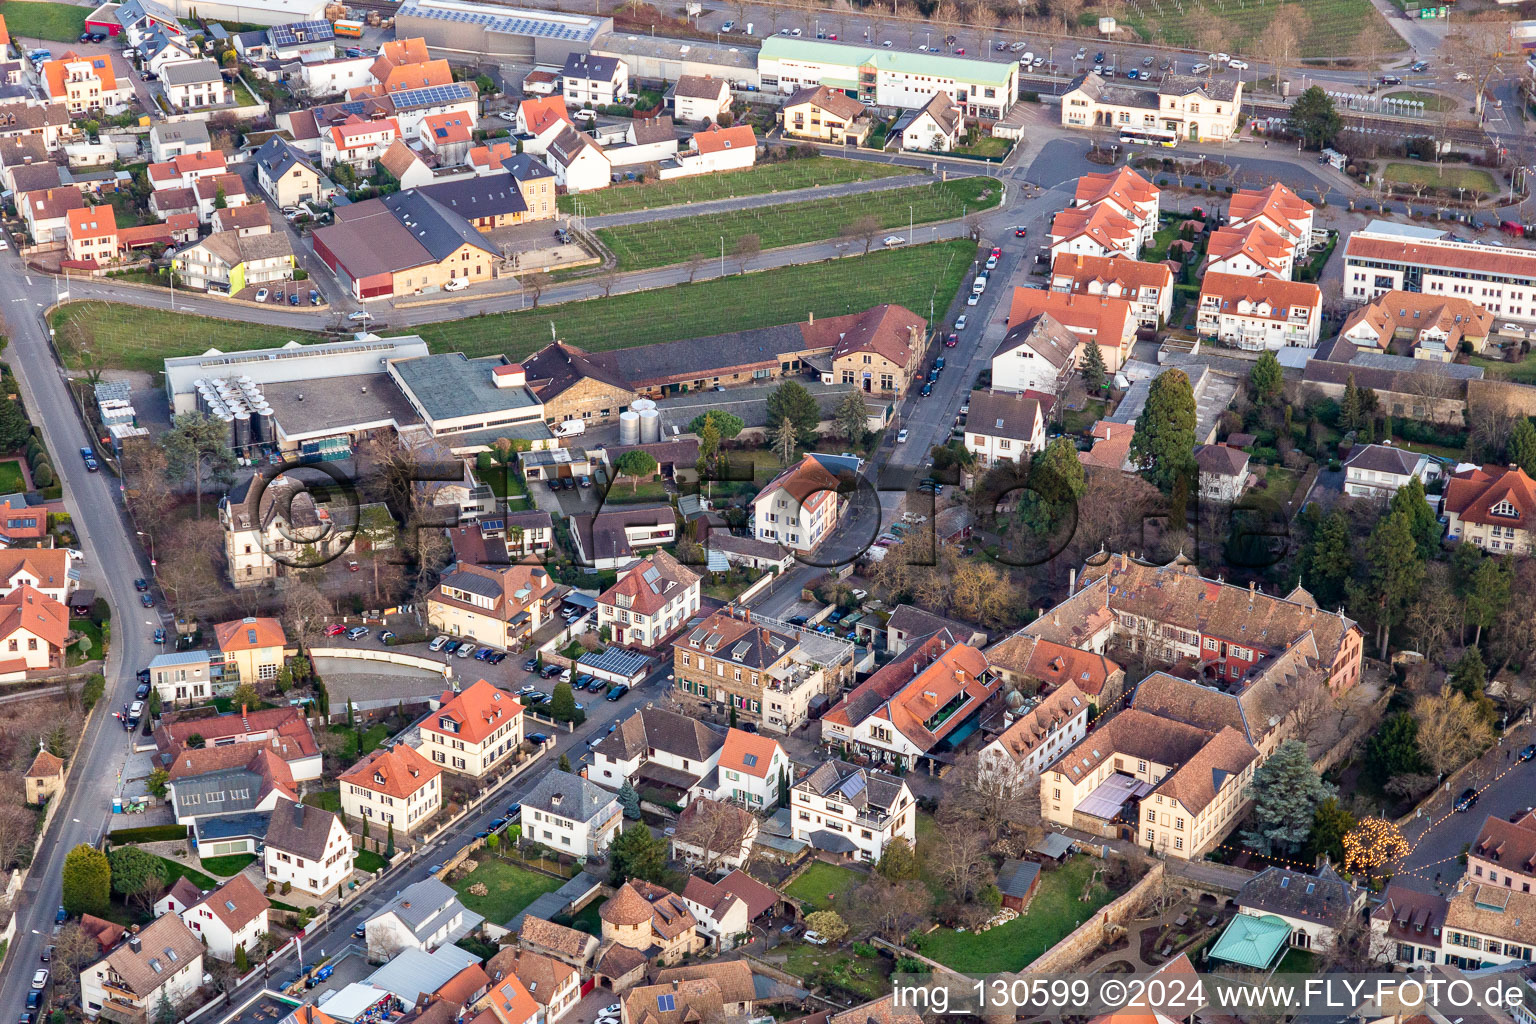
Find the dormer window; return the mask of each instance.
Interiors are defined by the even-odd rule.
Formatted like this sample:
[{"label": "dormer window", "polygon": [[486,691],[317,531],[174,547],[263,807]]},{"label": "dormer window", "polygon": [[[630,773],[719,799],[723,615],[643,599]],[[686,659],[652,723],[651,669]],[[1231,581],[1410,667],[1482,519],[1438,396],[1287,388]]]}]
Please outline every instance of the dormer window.
[{"label": "dormer window", "polygon": [[1500,501],[1493,506],[1490,511],[1493,515],[1509,518],[1520,519],[1520,512],[1513,504],[1506,499]]}]

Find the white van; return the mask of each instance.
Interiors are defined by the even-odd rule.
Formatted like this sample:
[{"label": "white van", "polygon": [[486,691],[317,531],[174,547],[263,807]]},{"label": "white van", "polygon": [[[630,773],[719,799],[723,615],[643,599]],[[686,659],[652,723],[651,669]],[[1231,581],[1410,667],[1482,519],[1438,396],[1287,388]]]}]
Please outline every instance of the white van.
[{"label": "white van", "polygon": [[1029,65],[1033,63],[1034,56],[1032,52],[1026,51],[1020,59],[1021,63],[1025,65]]}]

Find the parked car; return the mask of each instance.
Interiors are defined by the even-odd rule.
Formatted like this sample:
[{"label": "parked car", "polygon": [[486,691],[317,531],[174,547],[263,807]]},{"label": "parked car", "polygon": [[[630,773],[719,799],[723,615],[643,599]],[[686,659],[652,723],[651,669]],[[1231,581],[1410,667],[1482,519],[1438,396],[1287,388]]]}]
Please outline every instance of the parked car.
[{"label": "parked car", "polygon": [[[537,671],[539,666],[537,658],[528,658],[523,665],[523,670],[526,672],[532,672]],[[525,687],[525,689],[532,689],[532,687]]]},{"label": "parked car", "polygon": [[317,306],[321,304],[321,297],[317,290],[313,289],[310,289],[308,295],[309,301],[311,306]]},{"label": "parked car", "polygon": [[460,644],[456,654],[460,658],[466,658],[472,655],[475,649],[475,645],[470,642],[465,642]]},{"label": "parked car", "polygon": [[608,691],[606,698],[607,701],[613,702],[617,701],[629,692],[629,686],[625,684],[618,684]]},{"label": "parked car", "polygon": [[361,626],[356,626],[346,631],[346,636],[349,641],[355,642],[366,636],[371,632],[369,628]]},{"label": "parked car", "polygon": [[554,664],[548,664],[542,670],[541,675],[545,678],[553,678],[562,674],[564,670],[561,666]]},{"label": "parked car", "polygon": [[507,652],[495,652],[488,661],[493,665],[500,665],[507,657]]},{"label": "parked car", "polygon": [[548,736],[541,732],[536,732],[526,736],[526,740],[538,745],[542,745],[548,741]]},{"label": "parked car", "polygon": [[438,635],[428,644],[428,649],[433,652],[439,652],[450,642],[450,638],[445,635]]},{"label": "parked car", "polygon": [[[140,602],[143,607],[151,609],[154,605],[154,599],[152,595],[148,593],[144,593],[140,595]],[[91,463],[87,463],[87,468],[92,469]]]},{"label": "parked car", "polygon": [[966,298],[966,304],[970,306],[978,305],[981,297],[981,292],[973,292]]},{"label": "parked car", "polygon": [[1203,74],[1211,70],[1211,65],[1207,63],[1202,62],[1200,63],[1196,63],[1191,69],[1191,73],[1197,75]]},{"label": "parked car", "polygon": [[297,291],[295,291],[289,294],[289,302],[290,306],[298,306],[300,303],[300,297]]},{"label": "parked car", "polygon": [[41,990],[46,988],[51,974],[47,968],[40,968],[34,973],[31,988],[37,990]]},{"label": "parked car", "polygon": [[444,291],[453,292],[463,290],[467,288],[469,284],[468,277],[464,278],[455,278],[444,283],[442,287]]},{"label": "parked car", "polygon": [[378,637],[380,643],[386,644],[390,641],[395,638],[396,634],[392,631],[386,630],[380,633]]},{"label": "parked car", "polygon": [[901,245],[905,242],[905,238],[895,234],[884,237],[883,241],[883,245],[887,247],[893,247]]},{"label": "parked car", "polygon": [[152,636],[153,642],[157,645],[163,645],[166,641],[166,632],[164,628],[156,628]]},{"label": "parked car", "polygon": [[1229,61],[1227,66],[1231,69],[1239,70],[1240,71],[1249,69],[1250,65],[1245,61],[1238,59],[1234,59]]},{"label": "parked car", "polygon": [[1520,751],[1517,760],[1521,762],[1529,761],[1536,756],[1536,744],[1532,744],[1527,746]]},{"label": "parked car", "polygon": [[260,288],[256,293],[254,298],[256,302],[263,303],[267,301],[270,293],[267,288]]},{"label": "parked car", "polygon": [[920,397],[929,397],[932,393],[932,382],[924,382],[920,390]]},{"label": "parked car", "polygon": [[139,700],[143,700],[147,698],[152,689],[152,685],[148,681],[139,683],[135,691],[135,697]]},{"label": "parked car", "polygon": [[331,625],[326,628],[325,633],[325,637],[333,637],[341,635],[346,632],[347,627],[342,624],[337,623]]},{"label": "parked car", "polygon": [[907,442],[909,434],[908,429],[903,429],[898,432],[896,439],[896,444],[903,444]]},{"label": "parked car", "polygon": [[968,315],[962,314],[955,320],[954,328],[956,332],[963,332],[966,328],[968,324]]},{"label": "parked car", "polygon": [[1474,787],[1467,787],[1458,797],[1453,806],[1453,811],[1460,813],[1470,811],[1477,802],[1480,796]]}]

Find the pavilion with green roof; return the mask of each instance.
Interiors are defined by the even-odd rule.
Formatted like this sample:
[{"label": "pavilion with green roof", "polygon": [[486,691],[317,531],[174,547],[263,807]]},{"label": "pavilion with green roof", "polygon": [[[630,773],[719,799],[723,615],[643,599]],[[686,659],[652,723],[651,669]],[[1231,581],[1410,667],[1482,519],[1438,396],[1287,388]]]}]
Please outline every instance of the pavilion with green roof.
[{"label": "pavilion with green roof", "polygon": [[1280,917],[1273,915],[1254,916],[1240,913],[1229,924],[1208,954],[1212,958],[1260,970],[1269,970],[1286,951],[1292,928]]}]

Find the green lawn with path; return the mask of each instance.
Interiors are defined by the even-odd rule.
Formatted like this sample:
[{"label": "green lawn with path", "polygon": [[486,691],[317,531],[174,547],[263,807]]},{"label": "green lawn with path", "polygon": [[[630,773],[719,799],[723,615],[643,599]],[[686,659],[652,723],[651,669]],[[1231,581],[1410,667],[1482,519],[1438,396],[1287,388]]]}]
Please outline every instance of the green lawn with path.
[{"label": "green lawn with path", "polygon": [[1114,894],[1100,882],[1095,884],[1087,902],[1080,898],[1096,861],[1081,854],[1057,869],[1043,871],[1037,891],[1025,914],[987,932],[962,932],[941,928],[923,936],[916,947],[921,953],[963,974],[1018,972],[1096,913],[1098,909],[1111,901]]},{"label": "green lawn with path", "polygon": [[11,459],[0,462],[0,494],[15,494],[26,490],[26,480],[19,460]]},{"label": "green lawn with path", "polygon": [[785,890],[786,894],[801,900],[807,907],[807,912],[839,907],[845,904],[848,894],[869,876],[850,868],[817,861],[795,878]]},{"label": "green lawn with path", "polygon": [[207,891],[218,887],[220,882],[216,879],[182,861],[161,857],[160,861],[164,864],[164,881],[168,889],[173,886],[178,879],[185,877],[201,889]]},{"label": "green lawn with path", "polygon": [[1509,362],[1502,359],[1490,359],[1479,356],[1471,356],[1468,361],[1473,365],[1483,368],[1487,377],[1524,384],[1536,384],[1536,353],[1532,353],[1517,362]]},{"label": "green lawn with path", "polygon": [[[589,350],[610,350],[798,322],[811,313],[821,318],[861,311],[885,302],[900,304],[926,317],[931,303],[942,313],[950,304],[977,253],[975,243],[962,239],[877,252],[860,256],[526,310],[422,325],[387,333],[420,335],[434,352],[464,352],[471,357],[501,353],[518,360],[549,344],[551,322],[560,338]],[[162,372],[164,358],[204,352],[215,338],[221,351],[280,346],[289,341],[318,342],[321,335],[283,328],[94,301],[64,304],[51,317],[62,359],[73,369],[91,361],[103,367]]]},{"label": "green lawn with path", "polygon": [[1439,112],[1456,110],[1462,105],[1462,101],[1450,96],[1429,92],[1410,90],[1403,90],[1385,94],[1383,98],[1403,101],[1418,102],[1424,104],[1424,109],[1429,112]]},{"label": "green lawn with path", "polygon": [[68,662],[72,665],[82,664],[88,661],[99,660],[104,657],[104,646],[101,626],[88,618],[70,618],[70,629],[81,633],[90,638],[91,643],[89,651],[82,655],[74,644],[69,647]]},{"label": "green lawn with path", "polygon": [[1478,168],[1462,167],[1441,168],[1433,164],[1412,162],[1395,162],[1387,165],[1382,172],[1382,177],[1387,181],[1412,186],[1435,187],[1454,191],[1459,188],[1480,192],[1486,195],[1494,194],[1498,187],[1492,176],[1486,171]]},{"label": "green lawn with path", "polygon": [[578,203],[584,216],[599,216],[637,210],[817,187],[921,172],[911,167],[822,156],[760,164],[747,170],[692,176],[651,183],[613,186],[596,192],[561,196],[558,201],[561,212],[574,213]]},{"label": "green lawn with path", "polygon": [[255,854],[238,854],[228,856],[201,858],[200,863],[201,867],[212,874],[227,878],[237,874],[256,859]]},{"label": "green lawn with path", "polygon": [[870,232],[849,238],[856,247],[880,247],[880,236],[897,231],[904,237],[909,226],[956,219],[970,212],[995,207],[1001,199],[1002,184],[994,178],[978,176],[917,186],[685,218],[597,229],[596,234],[617,258],[620,270],[631,271],[683,263],[693,258],[718,258],[723,244],[728,266],[741,241],[755,236],[760,250],[829,240],[857,230],[859,221],[870,219]]},{"label": "green lawn with path", "polygon": [[[540,895],[553,891],[565,883],[563,879],[530,870],[512,862],[499,860],[483,850],[473,856],[480,864],[467,875],[454,881],[452,885],[465,906],[482,915],[491,923],[503,924],[525,908]],[[483,884],[488,892],[483,897],[470,891],[478,884]]]},{"label": "green lawn with path", "polygon": [[24,40],[44,40],[54,42],[73,43],[84,30],[84,20],[93,8],[53,2],[23,2],[9,0],[0,4],[0,16],[4,17],[9,35],[20,44]]},{"label": "green lawn with path", "polygon": [[[1245,58],[1272,33],[1273,25],[1282,5],[1290,12],[1303,11],[1301,18],[1292,18],[1301,57],[1328,57],[1347,56],[1370,51],[1379,57],[1406,49],[1406,45],[1369,0],[1310,0],[1304,5],[1287,0],[1148,0],[1133,6],[1116,5],[1114,10],[1093,9],[1083,15],[1087,25],[1096,26],[1099,14],[1111,14],[1146,41],[1206,51],[1220,49]],[[1213,40],[1207,34],[1212,24],[1220,26],[1220,40]],[[1222,77],[1236,77],[1232,71]]]}]

